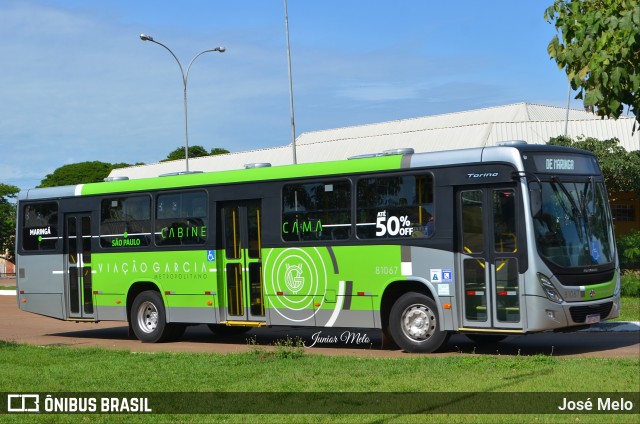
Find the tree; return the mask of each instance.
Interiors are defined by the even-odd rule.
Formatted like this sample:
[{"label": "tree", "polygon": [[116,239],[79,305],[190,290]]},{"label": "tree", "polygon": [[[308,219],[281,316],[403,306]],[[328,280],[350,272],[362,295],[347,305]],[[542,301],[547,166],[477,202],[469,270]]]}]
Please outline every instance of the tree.
[{"label": "tree", "polygon": [[555,0],[552,6],[546,9],[544,16],[547,21],[554,24],[558,33],[548,45],[548,53],[557,63],[560,69],[565,69],[573,90],[579,90],[576,99],[583,99],[585,107],[595,109],[598,115],[617,118],[622,114],[624,105],[628,106],[630,111],[640,123],[640,5],[637,0]]},{"label": "tree", "polygon": [[0,256],[5,256],[9,261],[14,261],[15,255],[15,239],[16,217],[16,209],[15,204],[11,202],[11,199],[15,199],[20,189],[15,186],[0,183]]},{"label": "tree", "polygon": [[[209,154],[204,147],[197,145],[194,146],[189,146],[188,150],[189,154],[189,158],[192,158],[206,156]],[[163,161],[169,161],[185,159],[185,151],[184,147],[177,147],[174,151],[170,152],[168,156]]]},{"label": "tree", "polygon": [[67,185],[83,184],[97,182],[102,182],[110,173],[114,169],[131,165],[121,163],[117,164],[113,164],[96,161],[91,162],[83,162],[75,164],[65,165],[56,169],[53,173],[46,176],[38,187],[49,187]]},{"label": "tree", "polygon": [[[204,147],[199,145],[194,146],[189,146],[188,150],[189,154],[189,158],[201,157],[205,156],[214,155],[225,154],[230,152],[223,148],[212,148],[209,153]],[[162,160],[162,162],[168,161],[185,159],[185,152],[184,147],[178,147],[168,155],[166,159]]]},{"label": "tree", "polygon": [[210,155],[217,155],[226,154],[230,153],[230,151],[224,148],[216,147],[217,148],[212,148],[210,152]]},{"label": "tree", "polygon": [[604,140],[600,140],[591,137],[574,139],[564,136],[551,138],[548,144],[578,148],[590,151],[594,153],[599,163],[602,170],[607,188],[610,193],[623,193],[627,192],[640,193],[640,152],[636,151],[632,152],[628,152],[619,144],[619,140],[615,138]]}]

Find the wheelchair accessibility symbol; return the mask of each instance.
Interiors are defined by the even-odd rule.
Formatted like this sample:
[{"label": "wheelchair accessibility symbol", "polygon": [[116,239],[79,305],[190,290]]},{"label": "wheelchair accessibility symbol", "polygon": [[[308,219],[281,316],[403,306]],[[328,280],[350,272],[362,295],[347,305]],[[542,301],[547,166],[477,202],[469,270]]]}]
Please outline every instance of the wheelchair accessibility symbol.
[{"label": "wheelchair accessibility symbol", "polygon": [[216,258],[215,254],[215,250],[208,250],[207,253],[207,261],[210,262],[215,262]]}]

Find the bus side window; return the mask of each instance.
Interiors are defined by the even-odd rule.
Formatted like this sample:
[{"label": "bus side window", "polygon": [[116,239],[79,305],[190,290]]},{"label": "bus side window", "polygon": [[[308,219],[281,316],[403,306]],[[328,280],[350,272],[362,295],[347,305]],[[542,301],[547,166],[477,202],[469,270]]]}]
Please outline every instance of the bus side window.
[{"label": "bus side window", "polygon": [[25,206],[23,210],[22,231],[22,248],[26,251],[53,250],[57,249],[58,245],[58,204],[55,202],[48,202],[44,203],[29,204]]},{"label": "bus side window", "polygon": [[357,184],[357,208],[358,212],[357,235],[359,239],[384,238],[428,238],[433,236],[435,230],[433,177],[429,172],[424,174],[386,177],[373,177],[360,179]]},{"label": "bus side window", "polygon": [[283,204],[282,223],[282,237],[284,241],[333,240],[345,240],[351,238],[351,183],[345,179],[341,181],[318,182],[284,185],[282,193]]},{"label": "bus side window", "polygon": [[207,195],[205,191],[189,191],[158,195],[157,200],[156,216],[155,241],[158,246],[181,245],[197,245],[206,243],[208,231],[206,226],[207,218]]},{"label": "bus side window", "polygon": [[149,246],[151,238],[151,197],[143,195],[141,196],[135,196],[111,198],[102,199],[101,204],[100,229],[100,243],[103,248],[117,247],[126,247]]}]

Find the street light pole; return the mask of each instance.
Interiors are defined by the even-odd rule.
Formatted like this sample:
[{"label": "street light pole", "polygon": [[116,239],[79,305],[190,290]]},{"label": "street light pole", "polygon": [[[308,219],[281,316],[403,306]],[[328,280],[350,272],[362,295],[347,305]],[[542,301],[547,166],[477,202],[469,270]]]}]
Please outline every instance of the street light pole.
[{"label": "street light pole", "polygon": [[188,132],[187,94],[187,85],[188,77],[191,66],[196,59],[203,54],[210,52],[217,52],[221,53],[225,52],[226,48],[221,46],[213,49],[205,50],[197,54],[190,62],[187,68],[186,75],[179,60],[172,50],[165,45],[155,40],[150,35],[141,34],[139,38],[143,41],[150,41],[163,47],[170,52],[178,64],[181,73],[184,92],[184,110],[185,132],[185,161],[186,173],[189,173]]},{"label": "street light pole", "polygon": [[292,137],[292,144],[293,164],[297,164],[296,139],[295,128],[294,107],[293,94],[292,81],[291,58],[290,48],[289,31],[288,13],[287,6],[287,2],[288,1],[284,0],[285,22],[287,47],[288,69],[289,84],[290,102],[291,123]]}]

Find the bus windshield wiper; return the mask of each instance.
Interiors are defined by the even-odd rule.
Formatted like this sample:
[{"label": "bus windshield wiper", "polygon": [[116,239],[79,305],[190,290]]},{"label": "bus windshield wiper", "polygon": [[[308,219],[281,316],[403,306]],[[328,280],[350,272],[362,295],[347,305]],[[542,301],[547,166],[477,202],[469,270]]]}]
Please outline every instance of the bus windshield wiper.
[{"label": "bus windshield wiper", "polygon": [[592,218],[595,216],[596,202],[596,186],[594,178],[591,175],[589,178],[589,184],[591,188],[592,202],[592,206],[593,204],[590,214],[589,212],[589,217]]},{"label": "bus windshield wiper", "polygon": [[570,193],[566,188],[564,184],[559,180],[557,176],[553,176],[552,181],[557,184],[568,199],[571,204],[573,210],[573,214],[581,218],[583,217],[583,213],[576,203],[573,197]]}]

